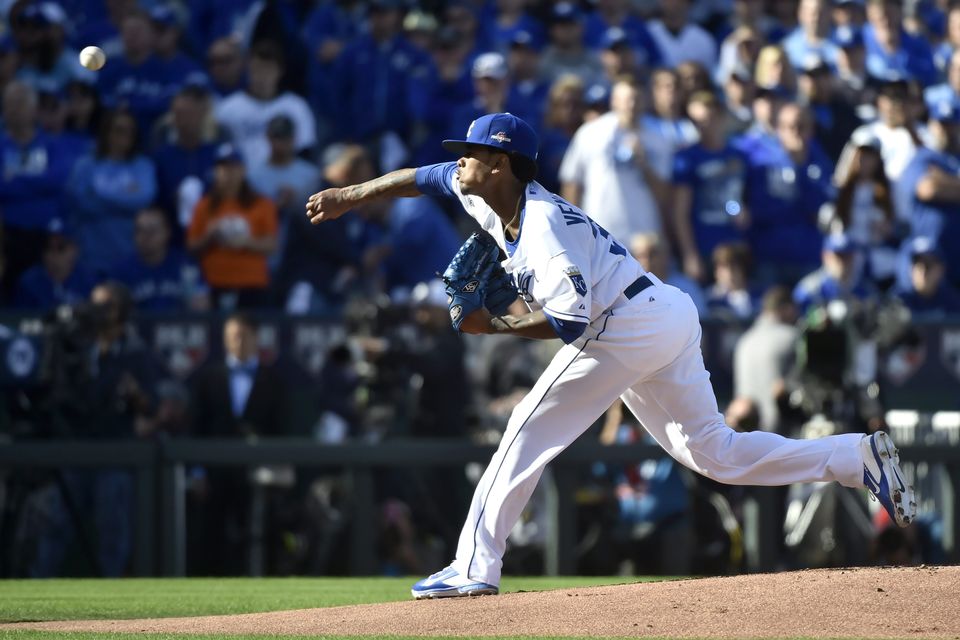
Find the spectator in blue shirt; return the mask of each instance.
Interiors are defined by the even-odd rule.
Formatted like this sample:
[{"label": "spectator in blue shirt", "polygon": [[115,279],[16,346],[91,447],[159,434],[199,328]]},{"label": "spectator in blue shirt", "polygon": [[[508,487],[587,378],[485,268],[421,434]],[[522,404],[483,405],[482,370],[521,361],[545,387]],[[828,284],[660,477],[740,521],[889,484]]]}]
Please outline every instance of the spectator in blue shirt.
[{"label": "spectator in blue shirt", "polygon": [[[956,285],[960,284],[960,109],[954,107],[955,116],[950,120],[941,121],[931,120],[929,129],[939,150],[920,147],[899,178],[903,188],[911,196],[908,217],[911,228],[911,235],[927,237],[936,243],[947,259],[947,278]],[[900,284],[905,284],[902,276]]]},{"label": "spectator in blue shirt", "polygon": [[178,92],[171,104],[169,119],[156,133],[159,138],[155,143],[152,159],[157,171],[157,203],[167,214],[172,222],[173,236],[175,246],[183,246],[183,231],[189,224],[196,203],[208,184],[215,162],[217,146],[227,137],[212,118],[211,96],[206,87],[201,85],[187,85]]},{"label": "spectator in blue shirt", "polygon": [[914,315],[951,314],[960,314],[960,292],[945,280],[945,269],[944,256],[932,239],[920,236],[913,239],[909,244],[909,250],[911,265],[909,284],[898,289],[897,295]]},{"label": "spectator in blue shirt", "polygon": [[156,34],[148,14],[140,11],[128,13],[121,23],[122,55],[114,57],[98,73],[98,89],[105,105],[110,108],[124,108],[135,116],[140,131],[146,136],[155,120],[167,110],[171,98],[181,79],[170,78],[164,65],[155,55]]},{"label": "spectator in blue shirt", "polygon": [[428,55],[411,45],[401,34],[401,9],[399,0],[377,0],[369,4],[368,32],[359,36],[344,49],[337,61],[335,69],[337,97],[339,107],[335,130],[341,138],[362,142],[372,141],[389,132],[406,140],[415,124],[423,119],[428,107],[429,93],[428,89],[433,70]]},{"label": "spectator in blue shirt", "polygon": [[598,0],[596,4],[596,10],[589,14],[584,21],[584,41],[588,47],[595,50],[601,48],[604,35],[610,27],[619,27],[627,34],[632,46],[636,51],[640,65],[649,68],[659,65],[662,61],[661,53],[646,27],[644,21],[631,13],[628,0]]},{"label": "spectator in blue shirt", "polygon": [[543,126],[540,130],[540,151],[537,159],[538,163],[537,181],[550,191],[556,193],[560,190],[559,170],[567,149],[574,135],[583,123],[586,107],[584,86],[582,80],[576,76],[571,74],[558,78],[551,86],[546,100]]},{"label": "spectator in blue shirt", "polygon": [[473,101],[458,108],[451,116],[447,138],[455,137],[457,132],[466,131],[474,120],[485,114],[508,111],[512,113],[515,111],[506,103],[510,85],[506,60],[502,54],[495,52],[480,54],[474,61],[472,72],[474,87],[474,97]]},{"label": "spectator in blue shirt", "polygon": [[2,167],[0,178],[0,216],[4,229],[3,237],[5,262],[4,274],[6,289],[9,293],[21,273],[39,260],[44,245],[47,225],[55,218],[62,218],[62,199],[64,183],[70,167],[57,139],[42,132],[36,125],[38,96],[30,86],[18,81],[12,81],[4,88],[2,101],[3,129],[0,133],[0,160]]},{"label": "spectator in blue shirt", "polygon": [[852,105],[835,93],[834,75],[826,61],[814,53],[802,62],[798,78],[798,99],[806,103],[813,116],[815,127],[815,138],[833,163],[837,162],[844,146],[852,133],[861,123]]},{"label": "spectator in blue shirt", "polygon": [[363,21],[359,6],[355,3],[339,0],[331,2],[321,2],[308,14],[304,22],[302,38],[307,45],[311,63],[307,66],[307,96],[310,103],[322,121],[333,121],[337,116],[337,97],[334,72],[336,61],[348,43],[358,36]]},{"label": "spectator in blue shirt", "polygon": [[[948,58],[948,63],[944,68],[946,81],[924,89],[924,100],[928,108],[944,102],[960,102],[960,50],[954,50]],[[960,4],[957,9],[957,20],[960,21]]]},{"label": "spectator in blue shirt", "polygon": [[505,54],[514,41],[515,36],[519,33],[525,33],[529,35],[538,43],[542,42],[545,37],[542,26],[538,21],[526,13],[525,9],[530,3],[526,0],[497,0],[496,7],[497,12],[495,17],[491,22],[489,44],[492,48]]},{"label": "spectator in blue shirt", "polygon": [[805,108],[795,103],[788,103],[780,108],[777,117],[777,144],[758,144],[746,149],[748,170],[746,202],[751,216],[748,238],[757,266],[757,275],[766,285],[778,280],[794,281],[816,265],[822,240],[815,223],[821,206],[834,196],[831,181],[833,166],[814,139],[812,118]]},{"label": "spectator in blue shirt", "polygon": [[17,78],[30,84],[37,89],[44,88],[54,91],[60,91],[69,81],[83,77],[90,78],[92,73],[80,65],[77,52],[66,44],[67,15],[61,5],[47,0],[28,4],[20,14],[19,19],[15,25],[21,58]]},{"label": "spectator in blue shirt", "polygon": [[834,300],[855,299],[864,300],[875,293],[872,287],[863,277],[862,263],[858,249],[849,236],[843,233],[833,233],[824,238],[821,257],[822,266],[802,279],[794,289],[793,298],[802,313],[806,313],[811,307],[825,305]]},{"label": "spectator in blue shirt", "polygon": [[797,17],[798,25],[781,43],[793,67],[798,69],[802,68],[806,59],[812,54],[817,55],[826,61],[831,67],[835,67],[836,53],[836,45],[830,40],[830,13],[829,0],[800,0],[797,11]]},{"label": "spectator in blue shirt", "polygon": [[550,87],[549,83],[540,75],[540,45],[535,36],[526,31],[515,31],[511,40],[507,55],[507,64],[511,81],[507,102],[512,113],[523,119],[539,131],[542,125],[544,112]]},{"label": "spectator in blue shirt", "polygon": [[201,311],[210,309],[209,292],[198,267],[184,252],[170,247],[171,232],[169,223],[163,211],[155,207],[148,207],[138,212],[134,221],[133,244],[135,251],[115,264],[112,270],[114,279],[124,284],[129,290],[134,303],[139,310],[156,311],[194,310]]},{"label": "spectator in blue shirt", "polygon": [[72,211],[85,261],[95,273],[106,273],[119,257],[128,253],[130,240],[133,236],[133,219],[137,211],[152,203],[156,195],[156,176],[153,161],[137,152],[137,123],[130,113],[119,111],[110,114],[105,118],[95,153],[80,160],[75,165],[67,186]]},{"label": "spectator in blue shirt", "polygon": [[877,78],[885,78],[891,75],[911,77],[926,87],[936,82],[938,76],[929,45],[921,38],[907,33],[903,27],[903,11],[900,0],[870,0],[867,9],[868,24],[864,28],[863,33],[866,51],[866,64],[868,73]]},{"label": "spectator in blue shirt", "polygon": [[42,91],[38,93],[37,122],[44,133],[59,139],[61,152],[64,157],[63,161],[67,166],[72,166],[76,160],[92,151],[95,143],[94,137],[85,131],[66,130],[68,111],[68,105],[66,97],[62,91]]},{"label": "spectator in blue shirt", "polygon": [[688,102],[687,111],[699,135],[699,142],[676,153],[673,160],[673,172],[672,217],[686,275],[700,282],[706,278],[705,260],[720,243],[742,241],[749,221],[744,204],[744,191],[746,176],[746,165],[742,155],[729,141],[724,130],[724,108],[714,93],[700,92],[693,95]]},{"label": "spectator in blue shirt", "polygon": [[160,4],[153,7],[150,12],[150,19],[155,35],[155,53],[160,63],[168,85],[178,85],[193,74],[202,74],[203,70],[193,59],[185,54],[181,47],[181,41],[183,30],[180,18],[173,8],[164,4]]},{"label": "spectator in blue shirt", "polygon": [[61,218],[55,218],[50,221],[45,232],[46,239],[43,248],[41,262],[27,270],[19,278],[14,299],[14,305],[21,308],[48,311],[62,304],[73,304],[85,300],[89,295],[95,283],[92,274],[79,263],[79,250],[71,229]]},{"label": "spectator in blue shirt", "polygon": [[751,265],[750,249],[744,242],[732,242],[718,244],[712,254],[714,282],[707,291],[707,303],[710,315],[719,318],[744,320],[750,319],[759,311],[760,301],[756,291],[751,290],[749,283],[749,276]]}]

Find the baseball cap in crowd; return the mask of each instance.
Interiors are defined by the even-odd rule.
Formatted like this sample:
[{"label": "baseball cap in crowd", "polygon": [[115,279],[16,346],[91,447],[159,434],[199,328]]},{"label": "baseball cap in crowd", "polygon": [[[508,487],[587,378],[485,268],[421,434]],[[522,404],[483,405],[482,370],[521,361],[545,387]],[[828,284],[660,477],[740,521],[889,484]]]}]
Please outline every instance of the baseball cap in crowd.
[{"label": "baseball cap in crowd", "polygon": [[911,261],[915,262],[925,258],[931,258],[939,261],[943,261],[943,253],[932,238],[924,236],[920,236],[912,239],[909,244],[909,253]]},{"label": "baseball cap in crowd", "polygon": [[608,108],[609,104],[610,92],[609,87],[601,83],[596,83],[587,88],[584,95],[584,101],[588,107],[600,106],[604,109]]},{"label": "baseball cap in crowd", "polygon": [[838,233],[831,233],[824,238],[823,246],[823,250],[839,254],[848,254],[856,251],[856,246],[852,239],[847,233],[840,232]]},{"label": "baseball cap in crowd", "polygon": [[570,2],[559,2],[554,5],[551,14],[552,22],[572,22],[580,20],[580,11],[574,3]]},{"label": "baseball cap in crowd", "polygon": [[456,47],[462,40],[462,36],[456,28],[448,25],[443,25],[434,33],[433,46],[442,50],[450,50]]},{"label": "baseball cap in crowd", "polygon": [[242,156],[237,148],[232,143],[224,143],[219,146],[216,151],[215,160],[217,164],[230,162],[233,163],[242,163]]},{"label": "baseball cap in crowd", "polygon": [[909,89],[909,77],[895,70],[889,70],[884,76],[871,76],[870,82],[875,85],[880,93],[889,97],[893,97],[905,99],[908,95]]},{"label": "baseball cap in crowd", "polygon": [[183,92],[198,96],[202,94],[209,94],[211,91],[211,84],[208,75],[201,71],[193,71],[186,75],[178,88],[178,93]]},{"label": "baseball cap in crowd", "polygon": [[73,227],[65,218],[55,217],[48,222],[44,230],[48,238],[55,236],[58,236],[70,240],[75,240],[75,231]]},{"label": "baseball cap in crowd", "polygon": [[149,13],[151,21],[166,27],[180,27],[179,15],[170,7],[162,4],[152,8]]},{"label": "baseball cap in crowd", "polygon": [[955,124],[960,123],[960,104],[953,100],[944,100],[929,106],[929,116],[931,120],[935,120],[944,123]]},{"label": "baseball cap in crowd", "polygon": [[436,18],[431,14],[423,11],[415,10],[407,14],[403,21],[403,29],[406,31],[412,31],[435,32],[439,25]]},{"label": "baseball cap in crowd", "polygon": [[878,136],[868,128],[861,127],[857,129],[851,134],[850,141],[851,144],[856,147],[869,147],[877,150],[881,150],[882,144]]},{"label": "baseball cap in crowd", "polygon": [[534,50],[539,50],[541,46],[541,42],[529,31],[521,29],[514,32],[511,37],[510,42],[511,48],[518,48],[522,47]]},{"label": "baseball cap in crowd", "polygon": [[630,42],[627,33],[620,27],[609,27],[604,33],[601,39],[601,49],[615,49],[624,46],[629,46]]},{"label": "baseball cap in crowd", "polygon": [[461,140],[446,139],[441,143],[444,149],[455,154],[463,155],[470,145],[480,145],[504,152],[516,158],[522,159],[529,163],[528,167],[536,174],[536,162],[539,146],[538,137],[530,125],[520,118],[510,113],[495,113],[482,116],[473,121],[468,130],[465,139]]},{"label": "baseball cap in crowd", "polygon": [[845,25],[836,29],[832,35],[832,39],[835,45],[844,49],[848,49],[865,46],[861,30]]},{"label": "baseball cap in crowd", "polygon": [[495,52],[489,52],[478,55],[473,64],[472,71],[473,78],[491,78],[499,80],[505,78],[508,72],[506,62],[502,54]]},{"label": "baseball cap in crowd", "polygon": [[62,26],[66,24],[67,20],[67,15],[61,6],[54,2],[41,2],[39,3],[31,4],[24,8],[20,15],[20,19],[28,23],[40,26],[50,26],[48,25]]},{"label": "baseball cap in crowd", "polygon": [[266,131],[268,137],[277,138],[293,138],[295,131],[295,126],[293,120],[289,117],[283,114],[279,114],[270,119],[267,124]]}]

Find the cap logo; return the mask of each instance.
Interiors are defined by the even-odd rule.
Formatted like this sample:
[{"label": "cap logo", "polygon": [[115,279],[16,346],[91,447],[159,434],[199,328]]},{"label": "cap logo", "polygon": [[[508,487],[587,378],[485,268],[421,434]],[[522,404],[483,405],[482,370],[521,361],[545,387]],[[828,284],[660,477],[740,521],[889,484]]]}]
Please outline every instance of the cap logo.
[{"label": "cap logo", "polygon": [[511,138],[510,138],[505,134],[506,133],[502,131],[490,136],[492,139],[497,141],[502,144],[506,142],[511,142]]},{"label": "cap logo", "polygon": [[476,120],[474,120],[470,124],[465,137],[469,138],[473,130]]}]

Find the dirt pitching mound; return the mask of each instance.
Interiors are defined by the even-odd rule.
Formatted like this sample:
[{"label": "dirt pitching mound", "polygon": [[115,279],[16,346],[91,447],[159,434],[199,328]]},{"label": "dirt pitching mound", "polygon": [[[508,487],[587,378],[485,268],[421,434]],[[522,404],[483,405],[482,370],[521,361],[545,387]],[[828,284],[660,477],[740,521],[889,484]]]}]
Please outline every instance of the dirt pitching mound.
[{"label": "dirt pitching mound", "polygon": [[451,636],[545,635],[552,636],[653,636],[680,638],[765,638],[790,636],[845,638],[960,638],[960,567],[903,568],[822,570],[507,594],[502,596],[391,603],[227,616],[107,621],[77,621],[0,625],[0,630],[23,628],[69,631],[321,635],[325,634]]}]

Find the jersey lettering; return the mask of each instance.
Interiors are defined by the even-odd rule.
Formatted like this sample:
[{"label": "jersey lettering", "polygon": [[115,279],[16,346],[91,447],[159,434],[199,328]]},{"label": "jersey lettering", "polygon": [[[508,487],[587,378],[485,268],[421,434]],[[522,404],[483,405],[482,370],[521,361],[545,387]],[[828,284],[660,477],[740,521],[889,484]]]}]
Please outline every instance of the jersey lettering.
[{"label": "jersey lettering", "polygon": [[571,204],[562,198],[552,193],[551,197],[558,207],[564,217],[567,226],[570,226],[583,223],[589,223],[594,239],[598,234],[604,238],[610,240],[610,245],[609,252],[614,255],[626,256],[626,249],[614,240],[604,228],[577,209]]}]

